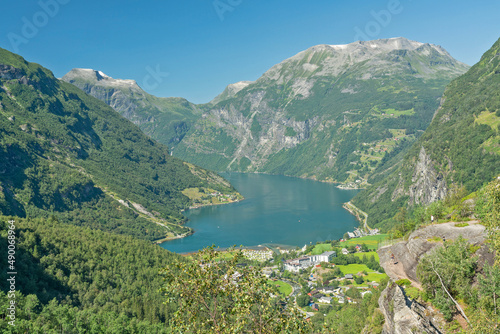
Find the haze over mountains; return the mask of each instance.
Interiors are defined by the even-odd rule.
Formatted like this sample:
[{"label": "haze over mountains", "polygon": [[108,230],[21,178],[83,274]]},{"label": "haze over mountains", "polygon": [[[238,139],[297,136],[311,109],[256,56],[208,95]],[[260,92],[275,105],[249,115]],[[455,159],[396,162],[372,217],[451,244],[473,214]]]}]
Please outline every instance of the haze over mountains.
[{"label": "haze over mountains", "polygon": [[[79,75],[80,70],[73,70],[63,78],[106,102],[135,122],[147,133],[172,147],[174,155],[213,170],[228,170],[248,172],[263,172],[296,176],[356,185],[365,184],[373,177],[383,175],[395,164],[390,158],[407,150],[431,121],[445,87],[451,80],[467,70],[468,66],[454,59],[441,47],[400,38],[364,42],[357,42],[346,45],[317,45],[274,66],[254,82],[241,82],[230,85],[209,104],[199,106],[187,105],[180,111],[186,118],[173,126],[169,138],[161,137],[150,128],[165,128],[166,121],[130,114],[121,107],[132,102],[144,105],[144,92],[138,95],[132,89],[122,88],[118,94],[114,85],[108,84],[108,79],[88,79],[85,73]],[[162,109],[166,119],[173,108]],[[120,103],[108,96],[121,96]]]}]

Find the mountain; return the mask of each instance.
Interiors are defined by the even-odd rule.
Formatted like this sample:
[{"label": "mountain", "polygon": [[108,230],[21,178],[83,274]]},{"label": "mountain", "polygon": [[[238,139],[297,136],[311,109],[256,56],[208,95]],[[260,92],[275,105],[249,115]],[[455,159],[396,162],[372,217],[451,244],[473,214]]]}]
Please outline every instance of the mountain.
[{"label": "mountain", "polygon": [[141,132],[139,128],[121,116],[106,104],[86,94],[75,86],[56,79],[50,71],[37,64],[27,62],[21,57],[0,48],[0,176],[0,212],[5,215],[28,217],[55,215],[61,221],[129,235],[150,240],[190,233],[190,229],[180,225],[187,219],[179,212],[191,205],[198,204],[192,194],[211,193],[215,190],[239,197],[231,185],[218,175],[172,157],[165,145],[155,142]]},{"label": "mountain", "polygon": [[235,96],[238,92],[252,84],[254,82],[248,81],[241,81],[233,84],[229,84],[221,94],[220,94],[210,102],[213,105],[225,100],[226,100]]},{"label": "mountain", "polygon": [[355,185],[364,184],[387,173],[428,126],[437,107],[445,87],[451,80],[464,73],[470,67],[452,58],[441,46],[410,41],[403,38],[358,42],[345,45],[317,45],[274,66],[254,82],[246,82],[230,85],[212,103],[190,129],[182,141],[175,146],[174,155],[212,170],[228,170],[282,174]]},{"label": "mountain", "polygon": [[467,192],[473,192],[500,174],[500,40],[498,40],[468,72],[451,82],[444,93],[442,105],[436,112],[429,127],[409,152],[398,169],[356,196],[352,202],[368,213],[368,222],[373,226],[390,228],[394,223],[391,219],[399,207],[426,205],[444,198],[457,188],[464,187]]},{"label": "mountain", "polygon": [[147,93],[133,80],[113,79],[102,72],[90,69],[73,69],[61,79],[76,86],[85,92],[103,101],[135,124],[139,126],[141,130],[152,138],[169,146],[173,146],[180,142],[195,120],[201,116],[201,111],[197,106],[182,98],[158,98]]}]

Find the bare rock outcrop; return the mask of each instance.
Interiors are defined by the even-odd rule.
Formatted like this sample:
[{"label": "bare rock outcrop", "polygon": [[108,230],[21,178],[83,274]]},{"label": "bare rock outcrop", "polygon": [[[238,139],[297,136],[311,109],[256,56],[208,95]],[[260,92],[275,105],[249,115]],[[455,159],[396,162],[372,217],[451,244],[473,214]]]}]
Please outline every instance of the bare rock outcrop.
[{"label": "bare rock outcrop", "polygon": [[393,282],[383,292],[379,300],[380,311],[385,315],[385,322],[382,333],[385,334],[405,334],[424,333],[439,334],[444,332],[440,329],[442,326],[439,319],[433,310],[407,298],[402,288]]},{"label": "bare rock outcrop", "polygon": [[428,205],[433,202],[445,198],[448,192],[448,189],[445,177],[442,173],[436,171],[434,163],[423,147],[422,146],[412,179],[412,184],[409,190],[410,199],[410,203]]},{"label": "bare rock outcrop", "polygon": [[420,285],[416,272],[417,265],[421,258],[435,247],[442,246],[442,239],[449,240],[456,240],[461,236],[467,240],[470,244],[480,244],[484,242],[487,236],[485,227],[475,221],[469,222],[469,226],[461,227],[457,227],[455,223],[447,223],[428,226],[412,233],[409,237],[407,241],[403,241],[390,246],[381,248],[378,252],[382,266],[391,279],[396,280],[406,278],[412,281],[415,287]]},{"label": "bare rock outcrop", "polygon": [[25,75],[23,71],[22,70],[9,65],[0,64],[0,79],[11,80],[16,79],[20,79]]},{"label": "bare rock outcrop", "polygon": [[[415,287],[420,288],[420,282],[417,276],[417,266],[421,258],[434,249],[443,245],[443,240],[455,240],[463,236],[470,244],[482,246],[477,252],[478,258],[478,271],[486,262],[493,263],[492,253],[484,243],[487,236],[485,227],[476,221],[470,221],[468,226],[459,227],[455,222],[427,226],[410,234],[407,241],[401,241],[389,246],[383,247],[378,250],[381,265],[393,282],[400,279],[409,279]],[[379,306],[385,318],[383,334],[424,333],[443,333],[441,319],[438,312],[406,297],[404,290],[395,283],[391,283],[389,287],[383,292],[379,300]]]}]

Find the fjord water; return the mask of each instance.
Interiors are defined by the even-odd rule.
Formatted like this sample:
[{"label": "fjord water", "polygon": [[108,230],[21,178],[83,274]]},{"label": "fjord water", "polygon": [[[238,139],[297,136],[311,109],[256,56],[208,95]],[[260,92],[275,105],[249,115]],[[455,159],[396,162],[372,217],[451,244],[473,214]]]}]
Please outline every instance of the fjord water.
[{"label": "fjord water", "polygon": [[244,196],[246,200],[236,203],[188,210],[184,214],[191,220],[186,224],[195,230],[194,234],[182,239],[165,242],[161,246],[171,251],[179,253],[196,251],[212,244],[221,247],[229,247],[233,245],[255,246],[265,244],[278,244],[302,247],[304,244],[315,243],[321,241],[341,238],[345,232],[353,230],[359,225],[355,218],[342,208],[342,204],[349,201],[358,192],[354,190],[341,190],[330,184],[283,176],[259,174],[223,173],[222,175],[233,184],[238,191]]}]

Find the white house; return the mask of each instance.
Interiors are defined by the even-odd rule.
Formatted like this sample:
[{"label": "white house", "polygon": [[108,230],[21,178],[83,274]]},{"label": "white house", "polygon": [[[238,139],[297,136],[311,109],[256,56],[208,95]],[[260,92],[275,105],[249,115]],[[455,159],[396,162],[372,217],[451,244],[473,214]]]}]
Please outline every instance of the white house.
[{"label": "white house", "polygon": [[300,271],[301,267],[299,263],[291,262],[289,263],[285,263],[284,265],[284,269],[290,272],[296,272],[296,273]]},{"label": "white house", "polygon": [[302,269],[305,269],[312,266],[314,264],[310,261],[310,257],[302,257],[297,259],[289,260],[285,261],[284,265],[284,269],[289,271],[292,272],[299,272],[301,268]]},{"label": "white house", "polygon": [[310,261],[314,263],[329,262],[335,257],[336,257],[336,252],[334,251],[327,251],[322,254],[318,255],[314,255],[310,256]]},{"label": "white house", "polygon": [[319,290],[327,294],[331,294],[334,293],[335,289],[333,286],[325,286],[318,289]]},{"label": "white house", "polygon": [[324,296],[318,299],[318,301],[322,303],[326,303],[328,304],[330,303],[332,299],[331,297]]}]

